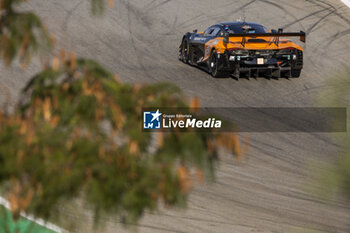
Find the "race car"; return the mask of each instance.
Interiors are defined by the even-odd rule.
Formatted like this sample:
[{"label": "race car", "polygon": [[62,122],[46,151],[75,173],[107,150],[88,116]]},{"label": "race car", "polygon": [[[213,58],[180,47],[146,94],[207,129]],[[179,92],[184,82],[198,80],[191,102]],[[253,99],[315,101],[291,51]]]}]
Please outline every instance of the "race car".
[{"label": "race car", "polygon": [[300,76],[303,65],[303,48],[297,44],[288,39],[281,39],[281,37],[299,37],[302,42],[306,43],[306,35],[304,31],[296,32],[285,32],[281,29],[268,31],[265,27],[260,24],[251,22],[223,22],[211,26],[203,32],[199,32],[195,30],[191,33],[189,32],[184,35],[179,50],[179,59],[185,63],[206,68],[209,73],[215,77],[223,77],[232,75],[238,78],[242,76],[251,77],[257,77],[263,75],[270,77],[292,77],[296,78]]}]

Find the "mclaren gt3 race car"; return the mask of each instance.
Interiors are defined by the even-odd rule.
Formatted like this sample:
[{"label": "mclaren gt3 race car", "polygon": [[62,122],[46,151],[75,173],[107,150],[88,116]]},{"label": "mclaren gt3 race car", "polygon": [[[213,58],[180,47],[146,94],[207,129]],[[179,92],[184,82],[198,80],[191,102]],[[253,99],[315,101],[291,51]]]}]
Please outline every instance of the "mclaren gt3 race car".
[{"label": "mclaren gt3 race car", "polygon": [[305,43],[306,37],[305,33],[302,31],[296,33],[292,32],[285,33],[282,29],[267,31],[265,27],[257,23],[243,22],[227,22],[214,25],[210,27],[204,32],[199,32],[195,30],[191,33],[186,33],[183,37],[179,50],[179,59],[186,63],[199,66],[207,67],[208,72],[215,77],[221,77],[231,75],[231,74],[238,78],[243,75],[248,77],[257,77],[261,75],[265,75],[269,77],[299,77],[303,66],[303,51],[302,47],[288,39],[281,39],[281,37],[300,37],[300,41]]}]

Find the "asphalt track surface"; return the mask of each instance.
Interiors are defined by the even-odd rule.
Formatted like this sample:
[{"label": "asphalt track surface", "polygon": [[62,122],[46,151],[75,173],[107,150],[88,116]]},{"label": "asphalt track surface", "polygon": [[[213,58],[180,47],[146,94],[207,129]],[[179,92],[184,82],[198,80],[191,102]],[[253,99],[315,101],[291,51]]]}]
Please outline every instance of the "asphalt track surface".
[{"label": "asphalt track surface", "polygon": [[[120,76],[123,81],[153,83],[165,81],[175,83],[189,96],[198,96],[203,107],[311,107],[315,105],[318,94],[331,88],[326,81],[332,78],[331,74],[347,67],[350,60],[350,9],[339,1],[327,0],[234,0],[137,0],[133,1],[116,0],[114,8],[106,11],[103,17],[97,18],[91,17],[89,1],[85,0],[30,0],[24,8],[33,9],[40,15],[57,38],[57,47],[75,51],[80,56],[95,59]],[[147,213],[139,225],[139,232],[239,232],[350,232],[350,215],[349,206],[341,200],[327,202],[309,192],[308,186],[320,191],[328,189],[312,182],[310,164],[321,161],[331,161],[341,149],[331,134],[303,133],[250,133],[250,149],[241,165],[237,165],[232,157],[224,156],[218,167],[216,183],[205,186],[197,186],[192,194],[186,211],[165,209],[158,213]],[[235,20],[245,16],[248,21],[259,22],[270,28],[284,27],[286,32],[304,30],[307,34],[307,42],[305,46],[305,67],[299,79],[269,79],[264,78],[250,79],[214,79],[205,72],[181,63],[177,58],[179,43],[184,33],[196,29],[203,30],[208,26],[217,22]],[[0,82],[4,89],[0,94],[0,102],[4,102],[9,96],[12,104],[18,97],[18,93],[30,76],[40,68],[39,59],[34,59],[33,63],[23,74],[17,64],[10,68],[1,67],[1,77]],[[104,232],[124,232],[117,219],[106,219]]]}]

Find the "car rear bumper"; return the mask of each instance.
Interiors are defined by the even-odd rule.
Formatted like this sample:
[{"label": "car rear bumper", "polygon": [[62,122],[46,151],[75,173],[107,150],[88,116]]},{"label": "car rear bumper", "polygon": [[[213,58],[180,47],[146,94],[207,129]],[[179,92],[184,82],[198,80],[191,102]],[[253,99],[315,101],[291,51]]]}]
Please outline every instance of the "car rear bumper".
[{"label": "car rear bumper", "polygon": [[293,54],[288,55],[270,56],[236,56],[232,59],[233,54],[229,53],[222,54],[221,58],[219,62],[219,69],[237,76],[257,77],[263,75],[279,77],[291,77],[291,71],[294,69],[302,69],[303,65],[302,54],[302,50],[301,53],[295,54],[293,58]]},{"label": "car rear bumper", "polygon": [[276,77],[278,78],[283,77],[290,78],[292,75],[292,68],[290,67],[273,67],[275,68],[269,67],[241,67],[238,69],[230,70],[232,74],[236,77],[241,77],[254,78],[263,76],[272,77]]}]

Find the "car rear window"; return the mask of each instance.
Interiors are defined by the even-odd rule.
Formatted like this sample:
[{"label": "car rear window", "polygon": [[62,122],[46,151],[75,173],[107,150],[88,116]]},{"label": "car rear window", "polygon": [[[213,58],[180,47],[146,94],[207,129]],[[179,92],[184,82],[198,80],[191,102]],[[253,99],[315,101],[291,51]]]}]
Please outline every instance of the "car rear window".
[{"label": "car rear window", "polygon": [[252,25],[246,24],[248,25],[233,25],[229,26],[229,32],[232,33],[267,33],[267,32],[266,28],[260,25]]}]

